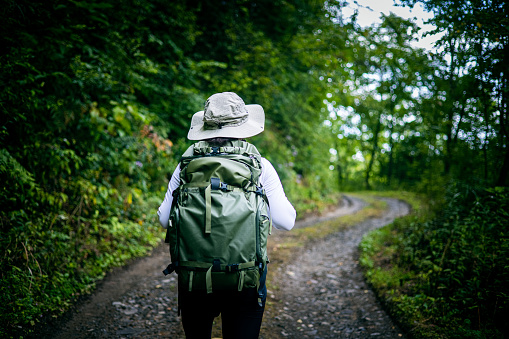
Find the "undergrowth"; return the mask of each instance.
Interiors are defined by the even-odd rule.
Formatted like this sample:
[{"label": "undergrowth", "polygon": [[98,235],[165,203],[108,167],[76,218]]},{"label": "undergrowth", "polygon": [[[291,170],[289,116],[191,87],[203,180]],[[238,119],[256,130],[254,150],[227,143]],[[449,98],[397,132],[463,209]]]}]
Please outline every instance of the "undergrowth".
[{"label": "undergrowth", "polygon": [[[62,314],[81,296],[93,290],[96,283],[113,267],[123,265],[131,259],[145,255],[161,241],[162,233],[154,214],[164,194],[166,168],[175,168],[170,146],[171,142],[150,129],[147,116],[141,123],[140,112],[129,106],[137,119],[112,119],[118,126],[106,119],[98,119],[89,142],[94,144],[94,149],[83,150],[83,143],[74,139],[58,138],[47,144],[33,146],[35,154],[25,153],[0,151],[0,175],[7,180],[1,185],[0,204],[0,246],[2,258],[0,264],[0,338],[19,338],[32,334],[37,327]],[[120,133],[120,126],[138,131],[134,137],[124,137],[108,132],[112,125]],[[101,114],[107,115],[113,113],[104,109]]]},{"label": "undergrowth", "polygon": [[75,231],[66,227],[66,219],[55,215],[54,220],[47,218],[31,218],[27,215],[17,217],[13,228],[2,234],[2,245],[5,250],[2,260],[2,277],[0,281],[0,293],[2,300],[0,307],[1,337],[19,338],[31,334],[36,328],[65,312],[80,296],[90,293],[98,280],[104,277],[111,268],[123,265],[131,259],[145,255],[154,247],[161,242],[162,234],[159,228],[154,227],[154,218],[149,216],[154,208],[154,199],[142,205],[145,210],[145,217],[141,217],[136,221],[115,217],[105,221],[87,220],[86,225]]},{"label": "undergrowth", "polygon": [[413,211],[411,215],[398,219],[392,224],[366,235],[361,244],[361,263],[367,279],[397,321],[413,338],[502,338],[508,334],[508,327],[504,317],[509,312],[509,270],[509,229],[509,191],[504,188],[479,189],[460,185],[449,188],[442,210],[431,216],[428,212],[424,213],[423,205],[412,203]]}]

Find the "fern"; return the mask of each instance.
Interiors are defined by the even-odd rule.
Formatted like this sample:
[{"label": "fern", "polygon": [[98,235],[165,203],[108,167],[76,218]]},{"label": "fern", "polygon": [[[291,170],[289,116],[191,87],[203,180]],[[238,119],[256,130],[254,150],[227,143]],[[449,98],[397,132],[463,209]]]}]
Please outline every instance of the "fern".
[{"label": "fern", "polygon": [[31,173],[29,172],[13,157],[10,154],[5,148],[0,151],[0,174],[6,179],[4,185],[7,184],[12,185],[13,181],[18,183],[20,185],[29,185],[32,189],[35,185],[35,181]]}]

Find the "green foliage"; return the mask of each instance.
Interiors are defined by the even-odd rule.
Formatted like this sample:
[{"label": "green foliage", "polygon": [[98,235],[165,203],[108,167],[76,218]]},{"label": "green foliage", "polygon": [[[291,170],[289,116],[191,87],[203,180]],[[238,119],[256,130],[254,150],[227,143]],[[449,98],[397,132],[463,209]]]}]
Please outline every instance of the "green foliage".
[{"label": "green foliage", "polygon": [[508,331],[504,316],[509,311],[508,271],[508,223],[509,191],[503,188],[478,189],[462,185],[455,185],[449,189],[446,198],[446,208],[428,221],[422,217],[411,216],[399,220],[384,229],[371,233],[363,239],[361,262],[367,271],[366,276],[389,306],[394,314],[415,337],[433,337],[437,336],[479,338],[501,337]]},{"label": "green foliage", "polygon": [[300,212],[323,208],[333,192],[327,185],[329,171],[321,156],[328,151],[327,144],[316,140],[312,133],[322,121],[320,82],[309,71],[308,56],[299,52],[301,45],[293,42],[311,39],[315,25],[324,20],[321,1],[287,1],[218,3],[203,1],[66,1],[56,0],[37,2],[7,1],[0,11],[3,31],[11,32],[0,37],[5,53],[0,54],[0,81],[4,86],[0,94],[2,120],[0,162],[1,183],[0,244],[3,253],[0,276],[2,336],[17,336],[30,332],[38,322],[61,313],[80,295],[91,290],[96,282],[112,267],[144,254],[159,242],[161,236],[154,211],[164,196],[168,179],[189,142],[185,139],[191,115],[202,108],[204,100],[213,92],[235,90],[249,103],[263,104],[267,114],[267,133],[254,141],[274,164]]},{"label": "green foliage", "polygon": [[121,118],[99,126],[97,138],[100,143],[84,157],[79,157],[69,142],[63,141],[62,146],[54,145],[43,146],[44,155],[31,165],[49,171],[45,173],[31,173],[4,149],[1,154],[0,169],[3,177],[8,179],[2,187],[1,237],[0,244],[3,250],[0,292],[3,300],[1,314],[6,333],[25,333],[40,321],[43,314],[57,315],[64,311],[77,296],[90,291],[96,279],[101,278],[111,267],[124,264],[128,259],[143,255],[160,242],[161,234],[156,225],[154,210],[160,200],[151,198],[152,192],[163,179],[166,168],[174,166],[165,141],[149,130],[148,126],[137,136],[112,137],[106,125],[114,125],[116,133],[127,126]]},{"label": "green foliage", "polygon": [[[462,180],[474,176],[488,182],[507,187],[509,179],[508,125],[507,92],[509,70],[508,61],[509,31],[498,27],[507,27],[509,20],[507,3],[502,0],[481,1],[477,0],[403,0],[402,4],[413,6],[418,3],[435,15],[428,22],[437,28],[431,33],[441,33],[441,37],[437,43],[440,52],[433,56],[434,61],[439,67],[430,88],[436,94],[426,101],[428,107],[435,117],[443,121],[440,128],[445,136],[443,140],[444,169],[447,174],[453,173]],[[465,174],[464,168],[472,169]]]},{"label": "green foliage", "polygon": [[83,223],[78,230],[62,215],[37,218],[19,213],[12,213],[10,218],[16,218],[14,227],[8,232],[2,232],[2,246],[5,252],[2,262],[2,278],[0,284],[0,292],[2,296],[1,321],[5,325],[3,335],[29,332],[39,321],[44,320],[43,315],[49,316],[61,314],[75,298],[90,291],[97,279],[102,277],[111,267],[122,265],[129,259],[146,254],[149,249],[160,242],[161,233],[152,226],[153,221],[147,222],[142,226],[142,220],[138,223],[125,221],[121,223],[115,217],[107,224],[101,224],[95,220],[80,218]]},{"label": "green foliage", "polygon": [[495,327],[503,331],[505,327],[503,315],[507,313],[509,305],[507,281],[509,277],[506,268],[508,266],[509,236],[507,232],[509,199],[509,192],[501,188],[478,190],[467,187],[459,187],[451,190],[447,207],[440,217],[430,222],[414,226],[405,231],[407,238],[406,248],[409,249],[401,259],[402,263],[413,265],[415,270],[421,272],[420,283],[425,293],[432,297],[443,298],[451,309],[457,309],[459,317],[470,320],[472,330],[481,330]]},{"label": "green foliage", "polygon": [[347,190],[362,184],[369,189],[405,189],[426,188],[425,181],[455,180],[483,182],[489,185],[507,186],[509,169],[507,101],[507,80],[509,72],[507,59],[508,31],[499,29],[493,22],[507,23],[507,7],[503,1],[423,0],[404,0],[402,4],[414,5],[420,3],[435,15],[430,22],[438,28],[432,33],[442,33],[438,44],[439,52],[422,50],[411,46],[419,30],[413,22],[391,15],[383,16],[381,23],[362,28],[355,24],[355,16],[350,18],[351,22],[337,14],[341,9],[339,4],[329,4],[329,12],[344,30],[340,31],[323,26],[317,32],[320,42],[313,45],[331,49],[320,61],[327,65],[316,70],[328,84],[325,91],[330,114],[326,122],[331,125],[332,138],[330,146],[335,152],[330,161],[341,189]]},{"label": "green foliage", "polygon": [[[123,264],[131,258],[143,255],[160,242],[161,235],[154,215],[160,196],[153,196],[166,186],[165,176],[176,164],[172,150],[172,142],[165,138],[160,117],[156,115],[161,97],[167,96],[170,80],[176,78],[176,69],[160,65],[156,59],[165,56],[164,61],[179,60],[179,56],[164,51],[150,59],[143,53],[153,47],[155,36],[159,22],[154,18],[146,30],[131,30],[137,22],[126,20],[131,15],[141,20],[150,16],[148,3],[139,3],[137,8],[130,11],[117,7],[123,5],[98,2],[87,3],[52,1],[41,3],[19,1],[2,7],[3,23],[11,34],[2,36],[3,44],[7,51],[2,57],[0,77],[6,89],[1,94],[3,128],[0,137],[2,148],[0,155],[1,186],[0,241],[2,252],[0,294],[2,298],[1,312],[2,336],[28,333],[46,316],[55,316],[64,311],[76,297],[91,290],[96,280],[102,277],[111,267]],[[185,39],[180,34],[186,32],[181,24],[175,22],[173,27],[181,26],[174,39]],[[127,14],[125,18],[115,15],[117,10]],[[177,9],[180,4],[174,4],[165,10]],[[180,13],[189,17],[184,7]]]},{"label": "green foliage", "polygon": [[[396,289],[400,286],[402,281],[406,281],[412,278],[412,273],[394,264],[391,265],[390,270],[387,270],[387,266],[390,262],[392,258],[396,257],[398,247],[394,240],[394,235],[392,230],[386,227],[378,230],[373,231],[363,237],[360,248],[362,254],[360,258],[360,264],[366,271],[366,276],[372,286],[377,290],[390,291]],[[383,258],[381,260],[377,258]]]}]

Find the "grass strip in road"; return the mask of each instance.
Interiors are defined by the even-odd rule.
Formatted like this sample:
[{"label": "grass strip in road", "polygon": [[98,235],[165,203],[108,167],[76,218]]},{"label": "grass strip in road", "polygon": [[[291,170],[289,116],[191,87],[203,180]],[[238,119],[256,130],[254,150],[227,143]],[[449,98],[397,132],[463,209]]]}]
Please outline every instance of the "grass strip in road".
[{"label": "grass strip in road", "polygon": [[386,203],[371,196],[357,193],[355,197],[363,200],[368,204],[365,208],[353,214],[343,216],[336,219],[321,222],[317,224],[307,227],[293,230],[289,232],[281,231],[274,232],[269,238],[269,255],[271,262],[270,267],[270,271],[277,271],[278,265],[284,264],[288,262],[289,258],[293,257],[295,251],[308,245],[309,243],[323,239],[330,235],[359,223],[370,218],[375,218],[380,216],[386,208]]},{"label": "grass strip in road", "polygon": [[[362,200],[366,203],[365,207],[356,213],[339,217],[335,219],[321,222],[312,226],[293,230],[289,232],[277,231],[270,236],[268,245],[269,257],[271,261],[268,272],[267,285],[269,291],[278,291],[281,287],[278,282],[277,275],[290,260],[295,257],[300,250],[314,243],[342,230],[346,229],[371,218],[376,218],[381,216],[387,207],[386,202],[378,199],[374,196],[362,193],[348,193]],[[266,307],[267,313],[271,314],[271,309],[277,305],[268,298]]]}]

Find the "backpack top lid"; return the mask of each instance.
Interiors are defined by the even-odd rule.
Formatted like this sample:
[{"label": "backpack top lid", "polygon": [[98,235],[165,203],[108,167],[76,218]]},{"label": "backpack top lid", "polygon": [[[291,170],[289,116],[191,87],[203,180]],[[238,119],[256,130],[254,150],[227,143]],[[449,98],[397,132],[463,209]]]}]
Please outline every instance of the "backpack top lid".
[{"label": "backpack top lid", "polygon": [[218,178],[223,182],[237,187],[244,188],[251,184],[259,186],[259,180],[261,172],[261,157],[255,146],[245,141],[239,140],[231,140],[228,145],[220,146],[215,146],[205,141],[201,141],[188,148],[181,159],[181,184],[187,184],[191,182],[210,182],[210,178]]},{"label": "backpack top lid", "polygon": [[261,159],[261,155],[255,146],[246,141],[242,140],[229,140],[226,145],[220,146],[216,146],[206,141],[200,141],[190,146],[184,153],[181,160],[185,160],[187,158],[195,156],[215,155],[236,154],[243,155],[249,157],[256,158],[260,163]]}]

